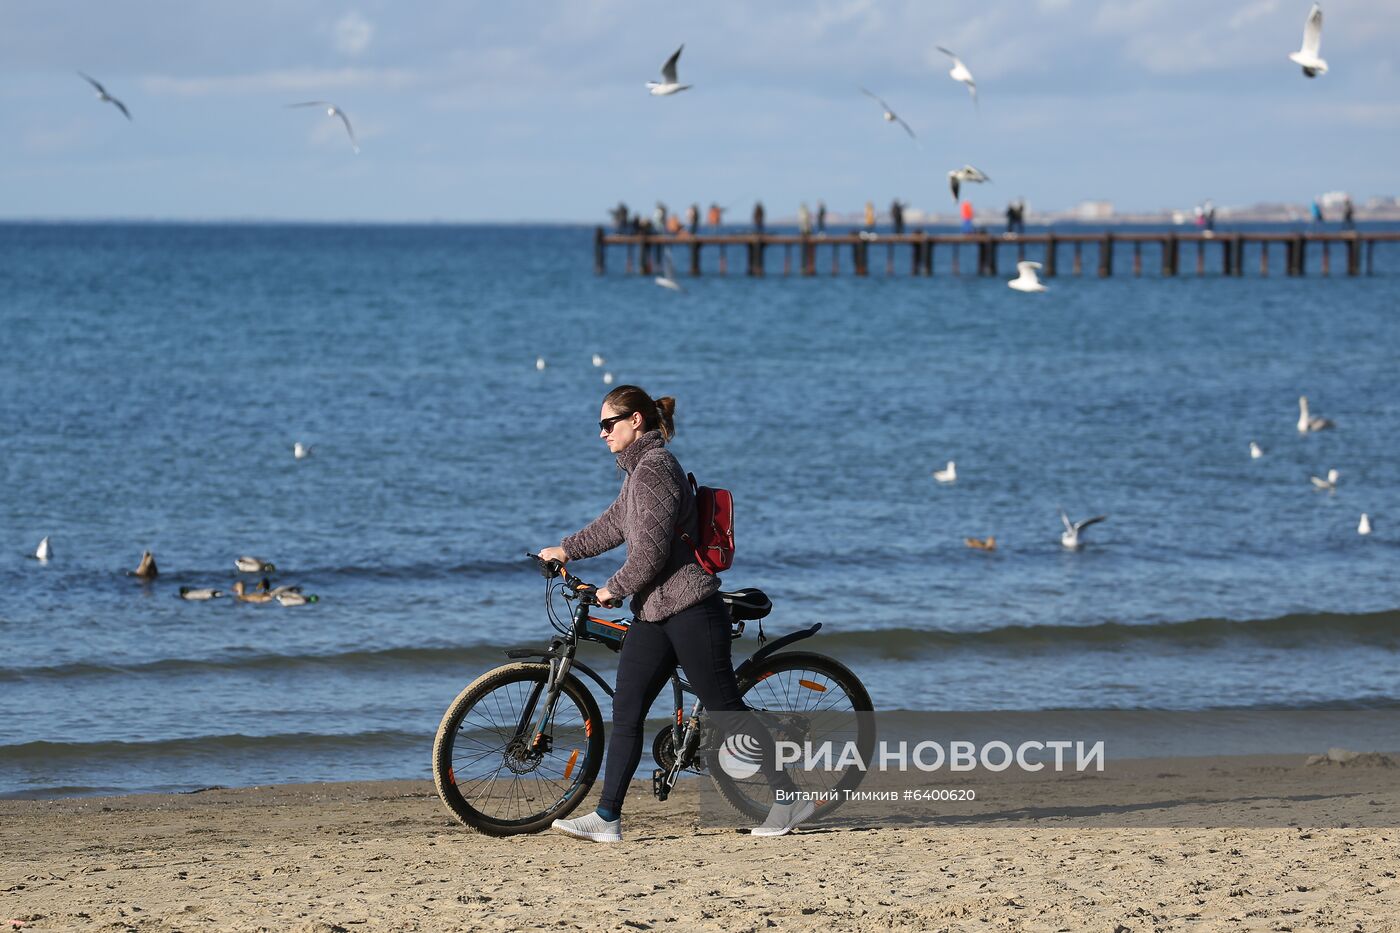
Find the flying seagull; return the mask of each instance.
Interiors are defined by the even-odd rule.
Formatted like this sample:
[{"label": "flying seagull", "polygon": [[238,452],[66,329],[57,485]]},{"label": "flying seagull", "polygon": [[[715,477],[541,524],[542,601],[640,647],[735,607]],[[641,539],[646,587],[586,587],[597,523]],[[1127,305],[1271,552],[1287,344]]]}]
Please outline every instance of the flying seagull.
[{"label": "flying seagull", "polygon": [[1313,486],[1320,490],[1335,491],[1339,480],[1340,472],[1335,469],[1329,469],[1325,479],[1315,476],[1311,476],[1310,479]]},{"label": "flying seagull", "polygon": [[677,64],[684,47],[683,43],[670,58],[666,61],[661,70],[662,82],[650,81],[645,84],[652,96],[669,96],[692,87],[692,85],[679,85],[677,74]]},{"label": "flying seagull", "polygon": [[324,101],[308,101],[286,105],[293,108],[306,107],[325,107],[327,116],[338,117],[344,125],[353,149],[357,155],[360,151],[352,126],[345,112],[332,103]]},{"label": "flying seagull", "polygon": [[52,558],[52,549],[50,543],[50,538],[46,536],[40,542],[35,552],[32,556],[36,559],[42,562],[46,562]]},{"label": "flying seagull", "polygon": [[293,450],[294,459],[301,460],[311,455],[313,449],[312,445],[307,445],[299,441],[294,443]]},{"label": "flying seagull", "polygon": [[1044,292],[1048,289],[1039,279],[1036,270],[1041,269],[1041,263],[1033,261],[1023,261],[1017,262],[1018,277],[1009,281],[1008,286],[1015,290],[1023,292]]},{"label": "flying seagull", "polygon": [[862,93],[876,101],[883,110],[883,117],[886,122],[897,122],[903,127],[911,138],[917,141],[917,136],[909,125],[893,111],[885,101],[864,87],[858,88]]},{"label": "flying seagull", "polygon": [[959,199],[961,184],[965,182],[978,183],[991,181],[991,179],[982,172],[971,165],[964,165],[961,169],[949,171],[948,176],[950,189],[956,203]]},{"label": "flying seagull", "polygon": [[115,106],[126,116],[128,120],[133,120],[126,106],[119,100],[108,93],[101,83],[89,76],[81,72],[77,73],[92,85],[95,89],[97,93],[97,97],[100,101],[112,103]]},{"label": "flying seagull", "polygon": [[668,248],[663,255],[663,275],[655,277],[654,282],[659,286],[678,292],[684,292],[683,288],[676,279],[675,267],[670,250]]},{"label": "flying seagull", "polygon": [[1333,420],[1310,414],[1307,396],[1299,396],[1300,415],[1297,424],[1297,430],[1301,433],[1317,432],[1335,427]]},{"label": "flying seagull", "polygon": [[1100,515],[1077,522],[1071,522],[1062,509],[1060,513],[1065,529],[1060,538],[1063,547],[1072,550],[1079,550],[1082,546],[1079,537],[1081,531],[1089,526],[1107,519],[1107,515]]},{"label": "flying seagull", "polygon": [[1288,54],[1289,59],[1301,66],[1303,74],[1310,79],[1326,73],[1328,69],[1327,63],[1319,55],[1323,17],[1320,4],[1314,3],[1305,22],[1301,50]]},{"label": "flying seagull", "polygon": [[948,73],[953,79],[966,85],[976,108],[978,103],[975,80],[965,65],[953,52],[939,45],[936,49],[951,58],[953,62],[953,67]]}]

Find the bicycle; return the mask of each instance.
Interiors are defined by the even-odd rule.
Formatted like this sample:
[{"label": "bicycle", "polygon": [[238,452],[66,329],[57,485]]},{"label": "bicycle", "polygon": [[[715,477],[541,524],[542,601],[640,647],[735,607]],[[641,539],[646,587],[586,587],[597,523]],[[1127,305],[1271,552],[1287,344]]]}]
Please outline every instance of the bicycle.
[{"label": "bicycle", "polygon": [[[539,832],[572,812],[586,797],[599,772],[605,746],[603,720],[597,703],[580,672],[611,698],[614,688],[575,655],[581,642],[596,642],[618,652],[631,622],[590,615],[599,604],[595,587],[570,574],[562,564],[530,555],[546,579],[546,609],[555,634],[546,649],[519,648],[505,651],[513,661],[483,674],[462,690],[445,712],[432,749],[434,781],[443,803],[463,825],[486,835],[503,836]],[[842,663],[817,653],[781,650],[819,632],[821,623],[767,641],[761,626],[773,605],[761,591],[750,588],[720,594],[731,612],[732,638],[741,638],[747,621],[759,621],[759,649],[735,668],[741,696],[778,740],[813,743],[830,740],[854,742],[863,762],[868,760],[875,741],[871,701],[859,679]],[[722,768],[708,766],[723,738],[704,718],[698,698],[687,707],[685,695],[693,692],[678,668],[671,676],[674,717],[653,741],[653,794],[664,802],[683,774],[708,774],[728,803],[748,818],[763,819],[772,803],[767,781],[759,774],[737,779]],[[829,772],[804,772],[796,776],[835,794],[820,805],[822,815],[839,805],[843,791],[858,785],[865,772],[853,767]],[[565,623],[554,610],[557,594],[573,605]],[[832,727],[814,735],[813,722]],[[620,599],[602,608],[618,608]]]}]

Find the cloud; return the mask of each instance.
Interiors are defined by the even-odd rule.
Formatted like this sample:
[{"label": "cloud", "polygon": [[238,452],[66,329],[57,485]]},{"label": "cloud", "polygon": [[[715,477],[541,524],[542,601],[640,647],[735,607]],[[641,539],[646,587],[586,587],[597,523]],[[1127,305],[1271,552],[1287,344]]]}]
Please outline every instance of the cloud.
[{"label": "cloud", "polygon": [[398,90],[416,85],[421,79],[417,73],[403,69],[307,69],[269,71],[252,74],[216,76],[177,76],[158,75],[141,78],[141,85],[146,92],[155,95],[190,98],[251,93],[317,93],[346,88],[361,88]]},{"label": "cloud", "polygon": [[1278,6],[1278,0],[1257,0],[1235,13],[1228,22],[1229,29],[1239,29],[1248,24],[1274,13]]},{"label": "cloud", "polygon": [[357,12],[353,11],[344,15],[334,24],[332,32],[335,47],[344,54],[354,56],[361,54],[369,46],[374,34],[374,24]]}]

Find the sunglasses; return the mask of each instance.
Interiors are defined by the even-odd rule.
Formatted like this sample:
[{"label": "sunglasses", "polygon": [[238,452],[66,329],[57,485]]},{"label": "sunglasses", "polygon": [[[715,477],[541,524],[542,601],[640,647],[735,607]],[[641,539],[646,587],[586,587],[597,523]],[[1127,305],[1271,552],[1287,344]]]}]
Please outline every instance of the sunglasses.
[{"label": "sunglasses", "polygon": [[604,419],[599,422],[599,428],[602,433],[610,434],[616,424],[631,417],[632,413],[619,415]]}]

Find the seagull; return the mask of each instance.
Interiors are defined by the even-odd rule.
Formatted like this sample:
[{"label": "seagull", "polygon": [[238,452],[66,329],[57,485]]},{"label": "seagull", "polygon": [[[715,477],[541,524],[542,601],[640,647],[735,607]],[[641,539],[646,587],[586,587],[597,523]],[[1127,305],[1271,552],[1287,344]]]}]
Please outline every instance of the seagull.
[{"label": "seagull", "polygon": [[955,462],[951,460],[947,463],[946,469],[934,471],[933,478],[938,482],[944,484],[950,484],[956,482],[957,478],[957,474]]},{"label": "seagull", "polygon": [[949,73],[950,77],[966,85],[968,89],[975,107],[977,106],[977,98],[976,85],[972,75],[967,68],[953,52],[939,45],[936,49],[951,58],[953,62],[953,66]]},{"label": "seagull", "polygon": [[606,362],[605,358],[600,354],[594,353],[592,356],[592,363],[594,367],[602,367]]},{"label": "seagull", "polygon": [[130,575],[138,578],[147,580],[155,578],[159,573],[153,555],[150,551],[144,551],[142,558],[137,569],[128,573]]},{"label": "seagull", "polygon": [[546,361],[542,356],[538,356],[535,362],[535,367],[537,371],[543,371],[546,367]]},{"label": "seagull", "polygon": [[911,138],[917,141],[917,136],[909,125],[895,113],[885,101],[864,87],[858,89],[867,96],[877,101],[883,110],[883,117],[886,122],[898,122],[906,131]]},{"label": "seagull", "polygon": [[257,573],[270,574],[276,571],[275,565],[252,556],[240,556],[235,561],[236,570],[246,573]]},{"label": "seagull", "polygon": [[645,84],[652,96],[669,96],[692,87],[692,85],[682,85],[678,83],[677,72],[677,64],[684,47],[683,43],[677,50],[664,64],[661,71],[663,80],[660,82],[650,81]]},{"label": "seagull", "polygon": [[965,165],[960,169],[948,172],[949,186],[956,203],[959,199],[961,183],[967,182],[978,183],[991,181],[991,179],[982,172],[971,165]]},{"label": "seagull", "polygon": [[967,547],[973,549],[987,551],[994,551],[996,548],[996,539],[993,535],[983,539],[972,537],[965,537],[964,542]]},{"label": "seagull", "polygon": [[1024,260],[1017,263],[1018,277],[1009,281],[1008,286],[1015,290],[1023,292],[1044,292],[1048,289],[1039,279],[1036,270],[1041,269],[1041,263],[1033,261]]},{"label": "seagull", "polygon": [[1334,422],[1329,419],[1319,416],[1311,415],[1309,411],[1308,400],[1306,396],[1299,396],[1300,415],[1297,424],[1297,428],[1300,433],[1307,433],[1321,431],[1335,427]]},{"label": "seagull", "polygon": [[1261,447],[1256,442],[1250,441],[1249,450],[1251,459],[1258,459],[1263,457],[1264,453]]},{"label": "seagull", "polygon": [[119,100],[109,95],[101,83],[89,76],[81,72],[77,73],[92,85],[97,91],[97,98],[101,101],[111,103],[119,109],[129,120],[133,120],[126,106]]},{"label": "seagull", "polygon": [[1314,3],[1305,22],[1301,50],[1289,54],[1288,58],[1300,66],[1304,75],[1310,79],[1326,73],[1328,69],[1326,61],[1319,57],[1322,23],[1322,12],[1319,4]]},{"label": "seagull", "polygon": [[316,595],[303,595],[299,593],[291,592],[285,592],[272,594],[278,603],[284,607],[292,607],[305,605],[318,602],[320,598]]},{"label": "seagull", "polygon": [[614,375],[610,372],[605,372],[603,375],[602,380],[605,385],[611,385],[614,380]]},{"label": "seagull", "polygon": [[683,288],[676,280],[675,268],[670,251],[668,249],[663,255],[663,275],[655,277],[654,282],[659,286],[678,292],[684,292]]},{"label": "seagull", "polygon": [[295,442],[293,448],[293,454],[295,459],[300,460],[307,458],[312,452],[314,446],[304,444],[301,442]]},{"label": "seagull", "polygon": [[40,542],[33,556],[36,559],[42,562],[47,562],[53,556],[50,542],[50,538],[46,536]]},{"label": "seagull", "polygon": [[1315,476],[1310,477],[1311,482],[1317,489],[1322,490],[1335,491],[1340,474],[1338,470],[1334,469],[1329,469],[1326,479]]},{"label": "seagull", "polygon": [[360,152],[352,126],[345,112],[332,103],[324,101],[308,101],[286,105],[293,108],[302,107],[325,107],[327,116],[338,117],[344,125],[353,149],[356,154]]},{"label": "seagull", "polygon": [[1079,550],[1082,546],[1079,537],[1080,532],[1089,526],[1107,519],[1107,515],[1100,515],[1077,522],[1072,523],[1062,509],[1060,513],[1065,529],[1060,538],[1063,547],[1072,550]]},{"label": "seagull", "polygon": [[224,595],[223,591],[211,588],[193,588],[186,586],[181,586],[179,590],[179,598],[192,601],[203,601],[218,598]]},{"label": "seagull", "polygon": [[1360,520],[1357,529],[1358,534],[1363,535],[1369,535],[1373,532],[1371,522],[1367,513],[1361,513]]}]

